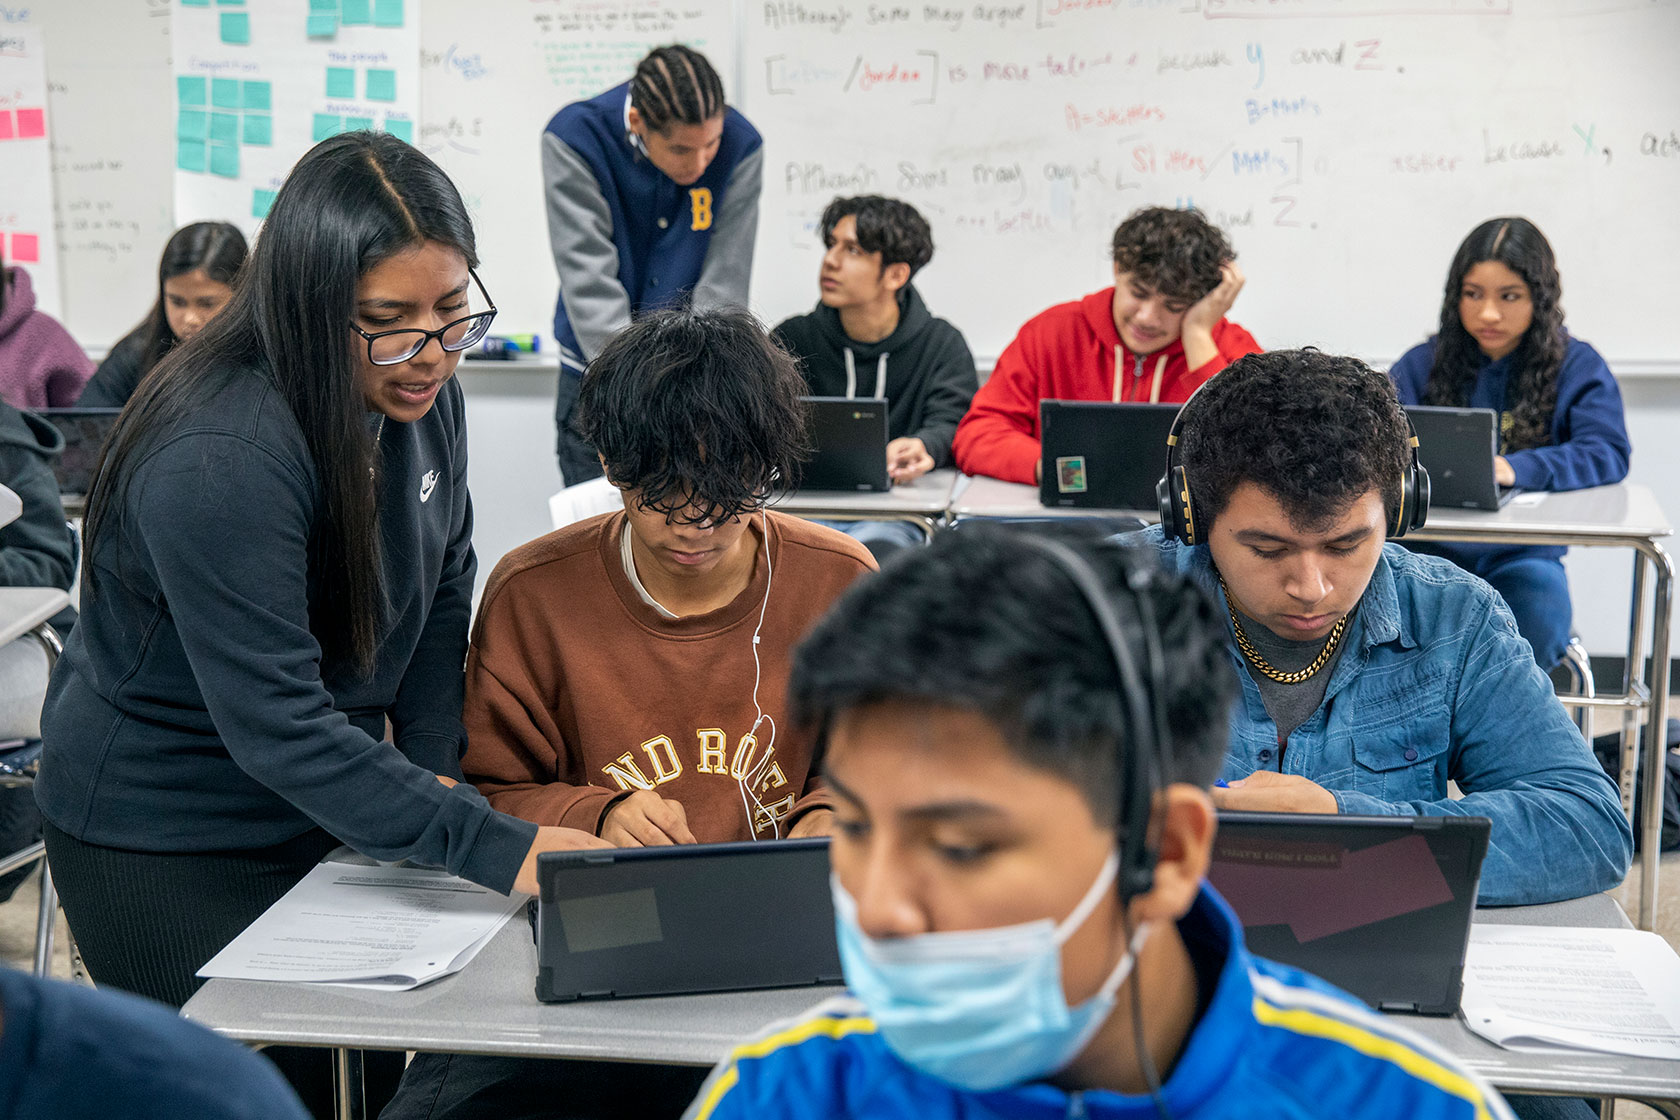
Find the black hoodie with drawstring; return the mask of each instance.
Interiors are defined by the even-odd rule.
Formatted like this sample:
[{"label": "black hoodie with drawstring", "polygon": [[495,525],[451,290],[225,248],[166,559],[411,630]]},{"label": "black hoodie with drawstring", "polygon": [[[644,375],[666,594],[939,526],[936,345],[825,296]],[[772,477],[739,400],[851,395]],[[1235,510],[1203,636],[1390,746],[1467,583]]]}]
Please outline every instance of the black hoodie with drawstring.
[{"label": "black hoodie with drawstring", "polygon": [[893,333],[881,341],[864,344],[846,336],[837,310],[818,304],[812,312],[785,320],[772,333],[800,361],[812,395],[820,396],[888,399],[888,439],[913,436],[921,439],[938,468],[950,465],[952,437],[977,388],[976,364],[961,333],[947,321],[932,316],[914,286],[907,283],[899,294],[900,320]]}]

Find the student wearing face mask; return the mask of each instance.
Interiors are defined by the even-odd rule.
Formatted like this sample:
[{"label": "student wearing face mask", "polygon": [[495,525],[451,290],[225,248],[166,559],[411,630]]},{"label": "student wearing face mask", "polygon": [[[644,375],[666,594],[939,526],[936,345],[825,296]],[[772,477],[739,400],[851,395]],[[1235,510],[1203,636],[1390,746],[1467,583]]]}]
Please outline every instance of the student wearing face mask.
[{"label": "student wearing face mask", "polygon": [[941,536],[852,588],[796,653],[789,700],[799,721],[820,730],[836,817],[831,852],[840,954],[850,992],[738,1048],[706,1082],[688,1114],[694,1120],[800,1117],[1170,1117],[1506,1118],[1507,1107],[1483,1082],[1416,1038],[1311,976],[1249,955],[1231,910],[1203,881],[1216,823],[1207,788],[1220,768],[1234,683],[1215,606],[1186,580],[1152,572],[1117,546],[1068,533],[1049,540],[986,528]]}]

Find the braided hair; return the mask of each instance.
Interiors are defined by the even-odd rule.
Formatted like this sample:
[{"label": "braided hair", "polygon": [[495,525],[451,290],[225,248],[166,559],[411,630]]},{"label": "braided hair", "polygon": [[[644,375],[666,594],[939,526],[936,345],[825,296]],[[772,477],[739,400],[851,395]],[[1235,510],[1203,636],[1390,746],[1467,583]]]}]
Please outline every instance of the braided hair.
[{"label": "braided hair", "polygon": [[1424,404],[1466,407],[1483,359],[1479,344],[1463,325],[1459,308],[1465,275],[1476,265],[1486,261],[1498,262],[1516,273],[1528,287],[1534,308],[1531,323],[1512,355],[1509,397],[1513,403],[1506,449],[1512,451],[1549,445],[1558,392],[1558,378],[1567,348],[1560,279],[1552,249],[1536,225],[1521,217],[1504,217],[1483,222],[1460,244],[1451,266],[1444,293],[1434,360],[1424,394]]},{"label": "braided hair", "polygon": [[725,102],[721,80],[705,56],[685,46],[672,45],[654,49],[639,63],[631,82],[630,93],[632,106],[651,130],[662,133],[672,125],[700,125],[723,113]]}]

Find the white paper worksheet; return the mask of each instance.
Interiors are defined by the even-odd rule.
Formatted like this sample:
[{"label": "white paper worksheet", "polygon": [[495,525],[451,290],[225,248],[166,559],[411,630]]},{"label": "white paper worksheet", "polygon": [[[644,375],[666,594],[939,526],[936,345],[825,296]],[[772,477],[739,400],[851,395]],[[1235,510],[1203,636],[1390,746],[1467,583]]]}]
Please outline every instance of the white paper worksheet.
[{"label": "white paper worksheet", "polygon": [[1479,924],[1473,924],[1465,969],[1462,1014],[1470,1030],[1507,1049],[1540,1053],[1573,1048],[1654,1058],[1680,1059],[1680,958],[1658,934],[1634,930]]},{"label": "white paper worksheet", "polygon": [[323,862],[200,970],[199,977],[348,983],[405,990],[460,970],[525,900],[524,894],[503,895],[441,871],[406,867],[373,867]]}]

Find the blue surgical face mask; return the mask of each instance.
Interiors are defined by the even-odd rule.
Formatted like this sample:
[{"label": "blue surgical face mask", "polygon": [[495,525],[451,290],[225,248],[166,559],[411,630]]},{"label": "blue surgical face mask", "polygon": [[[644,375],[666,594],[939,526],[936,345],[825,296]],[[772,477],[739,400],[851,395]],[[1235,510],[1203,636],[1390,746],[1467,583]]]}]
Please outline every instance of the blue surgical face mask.
[{"label": "blue surgical face mask", "polygon": [[1084,897],[1061,923],[1046,919],[1005,927],[968,931],[936,932],[891,939],[873,939],[859,928],[856,901],[831,877],[839,952],[848,986],[867,1008],[883,1038],[901,1059],[925,1073],[967,1090],[988,1091],[1045,1078],[1073,1061],[1103,1025],[1150,929],[1140,925],[1126,950],[1096,994],[1076,1007],[1068,1007],[1061,981],[1061,948],[1086,920],[1116,879],[1119,858],[1112,853]]}]

